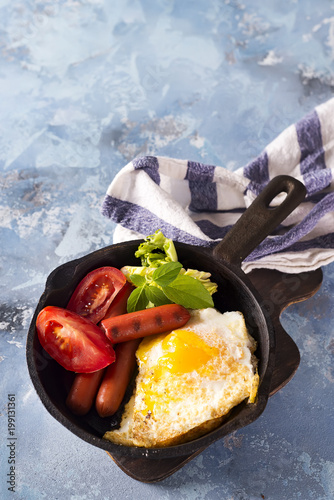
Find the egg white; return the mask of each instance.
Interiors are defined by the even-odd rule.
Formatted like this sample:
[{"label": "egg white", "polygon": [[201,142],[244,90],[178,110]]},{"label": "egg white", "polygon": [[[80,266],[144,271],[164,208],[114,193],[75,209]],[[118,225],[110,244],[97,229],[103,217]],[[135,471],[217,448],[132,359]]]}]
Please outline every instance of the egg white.
[{"label": "egg white", "polygon": [[200,436],[220,424],[232,408],[246,399],[250,402],[254,402],[258,384],[255,355],[256,342],[248,333],[243,315],[239,312],[227,312],[223,314],[212,308],[191,311],[191,318],[183,328],[170,333],[144,338],[136,352],[139,370],[133,395],[125,409],[120,428],[105,433],[104,438],[120,444],[150,447],[158,447],[181,443]]}]

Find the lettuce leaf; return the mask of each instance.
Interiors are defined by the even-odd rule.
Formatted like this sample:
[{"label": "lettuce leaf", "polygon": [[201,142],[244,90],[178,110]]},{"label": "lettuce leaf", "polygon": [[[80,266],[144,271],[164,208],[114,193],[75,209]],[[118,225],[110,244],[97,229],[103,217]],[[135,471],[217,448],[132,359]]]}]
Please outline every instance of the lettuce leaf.
[{"label": "lettuce leaf", "polygon": [[167,262],[177,262],[178,260],[177,253],[174,244],[172,240],[165,237],[161,231],[162,230],[157,230],[154,234],[146,237],[144,242],[139,245],[138,249],[135,253],[136,257],[141,259],[142,266],[149,267],[158,267],[163,264]]},{"label": "lettuce leaf", "polygon": [[201,282],[211,295],[217,291],[218,285],[210,280],[211,274],[207,272],[195,270],[193,269],[187,269],[187,270],[182,268],[180,272],[180,274],[187,275],[196,279]]},{"label": "lettuce leaf", "polygon": [[214,306],[211,295],[217,291],[217,284],[210,280],[211,274],[207,272],[193,269],[184,269],[179,261],[173,241],[165,237],[160,229],[152,235],[146,237],[144,242],[140,244],[134,256],[141,259],[141,266],[124,266],[121,270],[126,277],[136,288],[130,296],[128,303],[128,312],[172,302],[178,303],[190,308],[205,308]]}]

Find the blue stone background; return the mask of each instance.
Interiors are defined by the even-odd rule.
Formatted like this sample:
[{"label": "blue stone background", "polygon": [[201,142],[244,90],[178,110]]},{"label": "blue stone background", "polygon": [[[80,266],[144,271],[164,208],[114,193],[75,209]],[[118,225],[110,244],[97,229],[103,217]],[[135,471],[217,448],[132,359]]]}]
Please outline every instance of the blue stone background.
[{"label": "blue stone background", "polygon": [[[285,128],[334,94],[334,3],[327,0],[250,1],[124,0],[113,2],[106,0],[0,0],[0,243],[0,266],[2,290],[0,325],[0,430],[1,434],[0,473],[0,497],[26,500],[47,499],[143,499],[147,498],[191,500],[206,499],[246,500],[269,499],[328,500],[334,498],[334,321],[334,265],[325,267],[323,287],[312,299],[289,308],[283,315],[282,324],[295,340],[301,352],[301,364],[294,379],[270,400],[264,414],[253,424],[221,440],[162,483],[150,484],[138,483],[124,474],[102,450],[92,447],[70,433],[48,414],[33,389],[26,366],[25,347],[27,328],[48,274],[58,265],[112,243],[114,224],[102,217],[100,209],[106,189],[118,170],[135,156],[153,154],[221,165],[233,170],[246,164]],[[7,394],[16,394],[16,493],[8,492]]]}]

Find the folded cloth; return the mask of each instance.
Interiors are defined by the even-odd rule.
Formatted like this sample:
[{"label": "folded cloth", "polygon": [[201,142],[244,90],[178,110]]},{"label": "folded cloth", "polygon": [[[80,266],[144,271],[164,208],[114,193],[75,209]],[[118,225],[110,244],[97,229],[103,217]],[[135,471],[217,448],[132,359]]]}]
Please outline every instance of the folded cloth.
[{"label": "folded cloth", "polygon": [[102,214],[117,223],[114,235],[114,243],[144,237],[161,228],[164,235],[176,241],[209,247],[215,247],[272,177],[287,173],[303,182],[307,190],[305,201],[241,263],[245,273],[257,268],[276,269],[283,272],[296,273],[313,270],[332,262],[334,258],[334,98],[317,107],[297,123],[287,128],[274,140],[265,149],[259,156],[244,167],[232,172],[223,167],[164,157],[148,156],[137,158],[121,169],[110,184],[102,206]]}]

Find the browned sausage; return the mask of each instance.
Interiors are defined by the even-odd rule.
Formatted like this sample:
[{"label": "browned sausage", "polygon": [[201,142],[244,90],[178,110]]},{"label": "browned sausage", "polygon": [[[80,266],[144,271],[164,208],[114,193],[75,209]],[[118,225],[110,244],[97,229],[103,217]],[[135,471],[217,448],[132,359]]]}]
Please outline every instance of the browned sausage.
[{"label": "browned sausage", "polygon": [[101,325],[106,335],[113,344],[118,343],[137,338],[159,333],[163,333],[184,326],[190,318],[190,314],[188,310],[182,306],[177,304],[169,304],[142,310],[102,320]]},{"label": "browned sausage", "polygon": [[[70,410],[77,415],[84,415],[88,413],[94,402],[95,397],[98,391],[105,370],[103,369],[93,373],[83,374],[78,373],[73,381],[72,386],[67,398],[66,403]],[[129,296],[134,288],[130,283],[126,282],[122,289],[118,293],[112,302],[106,314],[106,317],[112,317],[121,314],[125,314],[127,309],[127,300]]]},{"label": "browned sausage", "polygon": [[105,370],[103,369],[92,373],[80,373],[76,374],[74,381],[66,400],[66,404],[73,414],[82,415],[86,415],[92,406],[100,385],[101,380]]},{"label": "browned sausage", "polygon": [[116,361],[105,370],[105,374],[96,398],[96,409],[101,418],[113,415],[119,407],[122,401],[136,365],[136,360],[135,353],[139,344],[142,339],[136,339],[121,343],[116,346]]}]

